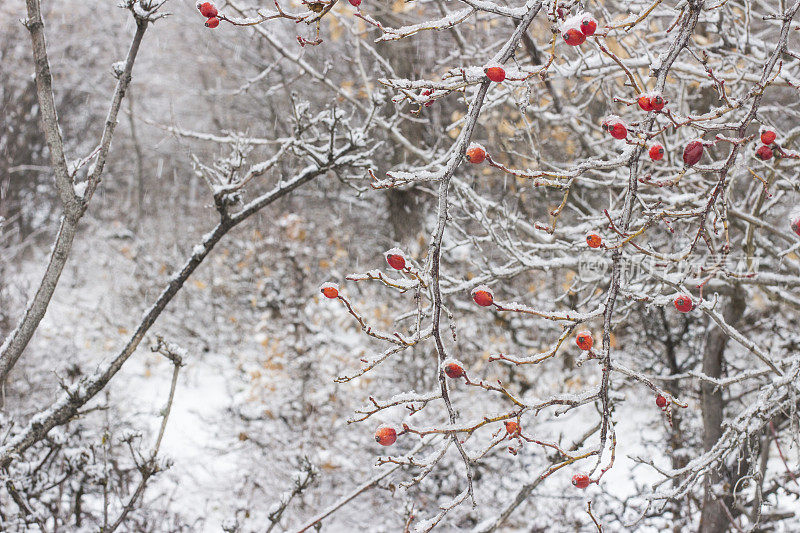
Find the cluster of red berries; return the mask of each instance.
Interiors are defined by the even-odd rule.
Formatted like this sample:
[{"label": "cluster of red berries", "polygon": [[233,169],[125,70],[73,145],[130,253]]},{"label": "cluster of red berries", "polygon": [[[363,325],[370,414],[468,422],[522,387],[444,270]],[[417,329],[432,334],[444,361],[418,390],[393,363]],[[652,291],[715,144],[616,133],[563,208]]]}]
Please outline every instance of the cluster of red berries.
[{"label": "cluster of red berries", "polygon": [[219,14],[217,9],[213,3],[209,2],[205,2],[201,3],[197,3],[197,7],[200,12],[202,16],[206,18],[205,26],[213,29],[220,25],[220,21]]},{"label": "cluster of red berries", "polygon": [[777,136],[775,132],[770,130],[763,130],[760,136],[760,140],[762,144],[755,152],[756,157],[764,161],[769,160],[773,157],[774,153],[771,146],[775,141]]},{"label": "cluster of red berries", "polygon": [[587,37],[594,35],[597,28],[597,21],[591,14],[583,13],[569,18],[562,23],[561,28],[562,36],[566,44],[573,46],[578,46],[584,43]]},{"label": "cluster of red berries", "polygon": [[661,111],[665,106],[667,102],[664,99],[659,93],[653,92],[644,93],[639,96],[637,102],[641,109],[647,112],[654,111]]}]

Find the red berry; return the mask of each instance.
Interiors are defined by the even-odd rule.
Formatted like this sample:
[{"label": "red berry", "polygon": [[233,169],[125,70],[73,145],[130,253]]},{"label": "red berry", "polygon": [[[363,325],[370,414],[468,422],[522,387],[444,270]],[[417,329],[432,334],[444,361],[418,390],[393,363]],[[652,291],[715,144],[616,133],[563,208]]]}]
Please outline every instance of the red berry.
[{"label": "red berry", "polygon": [[649,148],[649,156],[653,161],[657,161],[662,159],[665,153],[663,146],[659,144],[655,144]]},{"label": "red berry", "polygon": [[214,28],[218,27],[220,22],[220,19],[215,17],[211,17],[213,18],[209,18],[205,23],[205,26],[213,29]]},{"label": "red berry", "polygon": [[576,337],[576,343],[579,348],[584,351],[588,351],[592,348],[593,344],[593,338],[590,332],[584,331],[579,333]]},{"label": "red berry", "polygon": [[703,154],[704,149],[703,145],[701,141],[690,141],[686,146],[684,150],[683,156],[683,160],[686,165],[690,167],[696,164],[701,158]]},{"label": "red berry", "polygon": [[514,436],[518,434],[520,430],[519,424],[513,420],[506,420],[505,423],[505,428],[509,436]]},{"label": "red berry", "polygon": [[602,244],[602,239],[599,235],[595,234],[589,234],[586,238],[587,245],[591,248],[599,248]]},{"label": "red berry", "polygon": [[586,36],[578,29],[574,28],[570,28],[563,33],[563,38],[566,44],[573,46],[578,46],[582,44],[586,40]]},{"label": "red berry", "polygon": [[591,481],[588,475],[584,474],[575,474],[572,479],[572,484],[576,487],[581,489],[585,489],[590,485]]},{"label": "red berry", "polygon": [[638,104],[642,110],[648,112],[653,110],[653,106],[650,97],[646,95],[641,95],[638,99]]},{"label": "red berry", "polygon": [[349,0],[350,4],[355,7],[356,7],[360,6],[361,2],[361,0]]},{"label": "red berry", "polygon": [[627,128],[621,122],[617,122],[610,127],[609,131],[612,137],[619,140],[627,138]]},{"label": "red berry", "polygon": [[655,95],[650,98],[650,103],[654,111],[660,111],[666,106],[666,101],[659,95]]},{"label": "red berry", "polygon": [[762,143],[766,145],[772,144],[776,139],[776,133],[770,130],[766,130],[761,133],[760,138]]},{"label": "red berry", "polygon": [[380,444],[384,446],[389,446],[395,443],[397,438],[397,434],[395,429],[389,426],[380,426],[377,430],[375,434],[375,441]]},{"label": "red berry", "polygon": [[503,68],[498,66],[492,66],[494,67],[489,67],[485,69],[485,74],[491,81],[496,82],[501,82],[506,78],[506,74]]},{"label": "red berry", "polygon": [[208,19],[212,18],[217,17],[218,11],[214,4],[210,2],[204,2],[197,6],[202,16],[206,17]]},{"label": "red berry", "polygon": [[693,304],[692,300],[690,296],[685,294],[680,294],[675,297],[673,304],[678,311],[682,313],[686,313],[690,312],[693,308]]},{"label": "red berry", "polygon": [[790,223],[790,226],[793,231],[799,236],[800,236],[800,216],[796,216]]},{"label": "red berry", "polygon": [[321,293],[326,297],[332,299],[337,298],[339,293],[337,285],[332,283],[327,283],[320,286]]},{"label": "red berry", "polygon": [[447,376],[454,379],[459,378],[465,375],[465,372],[462,366],[458,363],[454,361],[447,362],[447,360],[444,365],[444,371]]},{"label": "red berry", "polygon": [[665,397],[664,397],[660,395],[656,397],[656,404],[659,408],[663,409],[667,405],[667,401]]},{"label": "red berry", "polygon": [[403,256],[399,253],[393,253],[391,250],[386,256],[386,260],[390,267],[397,270],[401,270],[405,268],[406,262]]},{"label": "red berry", "polygon": [[482,163],[485,159],[486,155],[485,149],[481,146],[477,144],[473,144],[468,147],[466,153],[466,157],[467,161],[473,164],[478,164]]},{"label": "red berry", "polygon": [[773,156],[773,151],[770,147],[766,145],[762,145],[757,149],[755,154],[757,158],[761,159],[763,161],[770,160]]},{"label": "red berry", "polygon": [[489,289],[485,287],[481,286],[482,287],[476,287],[472,292],[472,297],[476,304],[485,307],[493,305],[493,296]]},{"label": "red berry", "polygon": [[597,28],[597,22],[592,15],[585,15],[581,21],[581,25],[580,29],[584,36],[590,36],[594,34]]}]

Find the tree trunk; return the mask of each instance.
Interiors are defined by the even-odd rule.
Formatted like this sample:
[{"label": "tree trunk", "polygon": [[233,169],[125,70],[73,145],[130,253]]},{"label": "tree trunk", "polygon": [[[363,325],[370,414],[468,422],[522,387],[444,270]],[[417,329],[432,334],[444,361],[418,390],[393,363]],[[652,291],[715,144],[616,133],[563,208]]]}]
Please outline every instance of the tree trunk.
[{"label": "tree trunk", "polygon": [[[722,506],[727,504],[715,497],[714,488],[726,477],[724,467],[720,466],[719,470],[708,472],[704,485],[704,496],[699,533],[723,533],[729,530],[729,518]],[[702,415],[704,431],[703,444],[705,450],[711,449],[723,433],[722,425],[724,414],[724,401],[722,391],[704,380],[701,384],[702,402]],[[714,325],[709,333],[703,357],[703,374],[713,378],[720,378],[722,374],[724,354],[728,339],[727,335],[719,328]],[[730,300],[723,314],[725,321],[732,326],[739,322],[744,312],[746,305],[742,291],[738,290]]]}]

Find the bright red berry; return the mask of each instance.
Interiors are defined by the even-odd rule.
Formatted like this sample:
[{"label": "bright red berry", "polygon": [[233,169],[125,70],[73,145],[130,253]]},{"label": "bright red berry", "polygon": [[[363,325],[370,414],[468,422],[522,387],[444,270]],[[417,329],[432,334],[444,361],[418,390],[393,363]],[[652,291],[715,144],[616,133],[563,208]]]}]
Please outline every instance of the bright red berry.
[{"label": "bright red berry", "polygon": [[592,348],[593,344],[593,338],[590,332],[584,331],[579,333],[576,337],[576,343],[579,348],[584,351],[588,351]]},{"label": "bright red berry", "polygon": [[204,2],[197,6],[202,16],[206,17],[208,19],[212,18],[217,17],[218,11],[214,4],[210,2]]},{"label": "bright red berry", "polygon": [[594,34],[597,28],[597,22],[592,15],[585,15],[582,19],[580,29],[584,36],[590,36]]},{"label": "bright red berry", "polygon": [[761,133],[760,138],[762,143],[766,145],[772,144],[776,139],[776,133],[770,130],[766,130]]},{"label": "bright red berry", "polygon": [[355,7],[356,7],[360,6],[361,2],[361,0],[349,0],[350,4]]},{"label": "bright red berry", "polygon": [[665,152],[664,147],[659,144],[655,144],[650,147],[649,152],[649,156],[653,161],[657,161],[663,159]]},{"label": "bright red berry", "polygon": [[642,110],[648,112],[653,110],[653,106],[650,97],[647,95],[640,95],[638,99],[638,104]]},{"label": "bright red berry", "polygon": [[575,474],[572,479],[572,484],[576,487],[580,489],[585,489],[590,485],[591,481],[588,475],[584,474]]},{"label": "bright red berry", "polygon": [[483,286],[479,286],[472,290],[472,297],[476,304],[485,307],[493,305],[493,295],[487,287]]},{"label": "bright red berry", "polygon": [[214,28],[218,27],[220,22],[220,19],[215,17],[211,17],[213,18],[209,18],[205,23],[205,26],[213,29]]},{"label": "bright red berry", "polygon": [[513,420],[506,420],[505,423],[505,428],[509,436],[514,436],[518,434],[520,430],[519,424]]},{"label": "bright red berry", "polygon": [[755,154],[757,158],[763,161],[770,160],[773,156],[773,151],[770,147],[766,145],[762,145],[757,149]]},{"label": "bright red berry", "polygon": [[662,409],[667,406],[667,401],[665,397],[658,395],[656,399],[656,406]]},{"label": "bright red berry", "polygon": [[405,259],[402,254],[399,250],[394,249],[387,252],[386,256],[387,264],[394,269],[399,270],[403,270],[406,265]]},{"label": "bright red berry", "polygon": [[486,159],[486,154],[485,149],[481,146],[477,144],[471,144],[468,148],[466,152],[466,157],[467,161],[473,164],[478,164],[482,163]]},{"label": "bright red berry", "polygon": [[322,294],[326,297],[332,299],[337,298],[339,293],[337,285],[332,283],[324,283],[320,288]]},{"label": "bright red berry", "polygon": [[701,158],[703,154],[704,149],[703,145],[701,141],[690,141],[685,147],[683,155],[683,160],[686,165],[690,167],[696,164]]},{"label": "bright red berry", "polygon": [[627,138],[627,128],[621,122],[617,122],[610,126],[609,132],[611,136],[619,140]]},{"label": "bright red berry", "polygon": [[678,311],[682,313],[686,313],[690,312],[693,308],[693,304],[692,299],[689,295],[684,294],[680,294],[675,297],[673,304]]},{"label": "bright red berry", "polygon": [[501,67],[497,66],[487,67],[484,71],[486,75],[491,81],[496,82],[501,82],[505,79],[506,75],[505,70]]},{"label": "bright red berry", "polygon": [[666,102],[660,95],[650,96],[650,103],[654,111],[660,111],[666,106]]},{"label": "bright red berry", "polygon": [[465,375],[465,371],[459,362],[451,360],[444,362],[443,369],[447,376],[454,379],[462,377]]},{"label": "bright red berry", "polygon": [[397,438],[397,434],[395,429],[389,426],[380,426],[377,430],[375,434],[375,441],[380,444],[384,446],[389,446],[395,443]]},{"label": "bright red berry", "polygon": [[582,44],[586,39],[586,35],[576,28],[570,28],[563,33],[563,38],[565,43],[571,46],[578,46]]},{"label": "bright red berry", "polygon": [[591,248],[599,248],[602,244],[602,239],[599,235],[595,234],[589,234],[586,238],[587,245]]}]

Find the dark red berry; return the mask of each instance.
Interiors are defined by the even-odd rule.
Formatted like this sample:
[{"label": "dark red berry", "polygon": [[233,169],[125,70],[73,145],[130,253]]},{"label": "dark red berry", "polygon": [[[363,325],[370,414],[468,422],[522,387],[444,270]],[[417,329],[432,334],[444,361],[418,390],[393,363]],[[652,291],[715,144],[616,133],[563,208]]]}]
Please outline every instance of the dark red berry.
[{"label": "dark red berry", "polygon": [[656,397],[656,404],[659,408],[663,409],[667,405],[667,401],[665,397],[664,397],[660,395]]},{"label": "dark red berry", "polygon": [[563,33],[563,38],[565,43],[571,46],[578,46],[582,44],[586,39],[586,35],[578,29],[574,28],[570,28]]},{"label": "dark red berry", "polygon": [[665,107],[666,103],[664,99],[659,95],[655,95],[650,98],[650,102],[654,111],[661,111]]},{"label": "dark red berry", "polygon": [[449,362],[444,365],[444,371],[447,376],[454,379],[459,378],[465,375],[464,369],[458,363],[454,362]]},{"label": "dark red berry", "polygon": [[701,141],[690,141],[686,146],[684,150],[683,156],[683,160],[686,165],[690,167],[696,164],[701,158],[703,154],[704,147]]},{"label": "dark red berry", "polygon": [[757,158],[763,161],[770,160],[773,156],[773,151],[770,147],[766,145],[762,145],[757,149],[755,154]]},{"label": "dark red berry", "polygon": [[218,11],[214,4],[210,2],[205,2],[198,5],[198,8],[202,16],[206,17],[208,19],[212,18],[217,17]]}]

